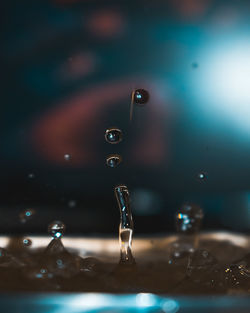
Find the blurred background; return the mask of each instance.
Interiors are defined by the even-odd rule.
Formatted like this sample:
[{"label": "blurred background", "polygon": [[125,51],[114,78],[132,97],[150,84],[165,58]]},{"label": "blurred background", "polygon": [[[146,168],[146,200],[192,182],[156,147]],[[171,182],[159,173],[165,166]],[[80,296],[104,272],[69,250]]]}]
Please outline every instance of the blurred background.
[{"label": "blurred background", "polygon": [[[135,225],[135,233],[166,233],[174,231],[174,213],[185,202],[195,203],[205,210],[204,229],[228,230],[247,232],[250,228],[250,1],[210,0],[57,0],[15,1],[9,0],[2,5],[1,68],[1,83],[0,182],[0,232],[5,234],[22,233],[45,234],[48,223],[55,219],[62,220],[67,224],[67,234],[110,234],[118,232],[119,214],[113,190],[118,183],[127,184],[130,191]],[[149,101],[143,106],[134,106],[132,122],[129,118],[131,92],[137,88],[146,89],[150,95]],[[113,126],[120,128],[123,133],[123,141],[116,145],[107,144],[104,137],[106,129]],[[111,153],[120,154],[123,160],[115,169],[107,167],[106,158]]]}]

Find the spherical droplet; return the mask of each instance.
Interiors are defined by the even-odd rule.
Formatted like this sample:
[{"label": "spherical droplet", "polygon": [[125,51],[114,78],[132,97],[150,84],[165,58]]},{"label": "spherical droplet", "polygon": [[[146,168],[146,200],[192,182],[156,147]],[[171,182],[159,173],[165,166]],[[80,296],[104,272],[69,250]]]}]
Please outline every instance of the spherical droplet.
[{"label": "spherical droplet", "polygon": [[196,69],[197,67],[198,69],[199,65],[197,62],[193,62],[192,64],[192,68]]},{"label": "spherical droplet", "polygon": [[204,216],[203,211],[199,206],[192,204],[184,204],[180,210],[178,210],[175,216],[176,220],[176,227],[178,232],[180,232],[188,234],[193,234],[199,231],[203,217]]},{"label": "spherical droplet", "polygon": [[71,155],[70,154],[66,154],[65,153],[64,158],[66,161],[70,161],[71,159]]},{"label": "spherical droplet", "polygon": [[27,247],[32,245],[32,241],[28,238],[24,238],[26,239],[23,239],[23,245]]},{"label": "spherical droplet", "polygon": [[25,223],[33,217],[36,212],[34,209],[27,209],[23,210],[19,215],[19,218],[21,223]]},{"label": "spherical droplet", "polygon": [[122,140],[122,131],[120,129],[116,128],[110,128],[106,130],[105,134],[105,138],[108,143],[113,144],[117,144],[121,142]]},{"label": "spherical droplet", "polygon": [[77,203],[75,200],[71,200],[68,202],[68,206],[71,208],[75,207]]},{"label": "spherical droplet", "polygon": [[64,223],[60,221],[55,221],[48,225],[48,231],[49,235],[55,239],[59,239],[60,238],[64,235],[65,229],[66,227]]},{"label": "spherical droplet", "polygon": [[197,175],[197,180],[200,182],[205,182],[207,179],[207,173],[205,172],[199,172]]},{"label": "spherical droplet", "polygon": [[116,167],[122,162],[122,158],[121,156],[117,154],[113,154],[113,155],[108,156],[106,160],[107,167],[108,166],[112,168],[115,168]]},{"label": "spherical droplet", "polygon": [[149,98],[149,94],[148,91],[147,91],[143,89],[136,89],[133,93],[133,99],[135,103],[139,105],[143,105],[148,102]]},{"label": "spherical droplet", "polygon": [[34,179],[35,178],[35,174],[34,173],[30,173],[29,175],[28,173],[28,178],[30,179]]}]

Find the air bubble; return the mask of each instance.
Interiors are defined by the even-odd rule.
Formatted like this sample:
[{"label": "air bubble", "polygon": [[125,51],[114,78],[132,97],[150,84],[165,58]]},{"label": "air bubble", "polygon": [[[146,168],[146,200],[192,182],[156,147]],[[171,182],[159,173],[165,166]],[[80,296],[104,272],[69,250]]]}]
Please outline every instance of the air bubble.
[{"label": "air bubble", "polygon": [[143,89],[138,89],[134,90],[132,94],[132,98],[133,102],[137,104],[138,105],[143,105],[148,102],[149,98],[149,94],[148,91],[147,91]]},{"label": "air bubble", "polygon": [[64,234],[66,227],[64,223],[60,221],[55,221],[48,225],[48,231],[49,235],[55,239],[61,239]]},{"label": "air bubble", "polygon": [[108,166],[112,168],[115,168],[116,167],[122,162],[122,158],[121,156],[117,154],[113,154],[113,155],[108,156],[106,160],[107,167]]},{"label": "air bubble", "polygon": [[105,138],[108,143],[113,144],[117,144],[121,142],[122,140],[122,131],[120,129],[116,128],[110,128],[106,130],[105,134]]}]

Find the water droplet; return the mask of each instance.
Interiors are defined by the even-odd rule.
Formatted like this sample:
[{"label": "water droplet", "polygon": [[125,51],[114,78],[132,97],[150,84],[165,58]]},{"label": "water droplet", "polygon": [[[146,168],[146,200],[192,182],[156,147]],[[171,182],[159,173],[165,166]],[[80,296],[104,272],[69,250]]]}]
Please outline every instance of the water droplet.
[{"label": "water droplet", "polygon": [[23,245],[27,247],[32,245],[32,241],[28,238],[24,238],[26,239],[23,239]]},{"label": "water droplet", "polygon": [[207,179],[207,173],[205,172],[199,172],[197,176],[197,180],[200,182],[205,182]]},{"label": "water droplet", "polygon": [[200,65],[196,62],[193,62],[192,64],[192,68],[197,69],[199,66]]},{"label": "water droplet", "polygon": [[114,168],[118,166],[122,161],[122,157],[120,155],[116,154],[111,154],[113,155],[108,156],[106,160],[107,167],[108,166],[112,168]]},{"label": "water droplet", "polygon": [[30,179],[34,179],[35,178],[35,174],[34,173],[30,173],[29,175],[28,173],[28,178]]},{"label": "water droplet", "polygon": [[28,221],[35,215],[36,211],[33,209],[26,209],[19,214],[19,218],[21,223],[26,223]]},{"label": "water droplet", "polygon": [[250,254],[247,254],[244,258],[227,268],[225,270],[225,279],[226,285],[230,288],[235,288],[237,287],[249,289],[250,269]]},{"label": "water droplet", "polygon": [[135,89],[137,90],[133,91],[132,96],[134,102],[138,105],[143,105],[148,102],[149,98],[149,94],[148,91],[147,91],[143,89]]},{"label": "water droplet", "polygon": [[117,144],[121,142],[122,140],[122,131],[120,129],[116,128],[110,128],[106,130],[105,134],[105,138],[108,143],[113,144]]},{"label": "water droplet", "polygon": [[116,198],[120,211],[120,219],[119,232],[120,254],[120,264],[134,264],[135,262],[134,258],[133,257],[131,248],[132,246],[133,224],[132,215],[130,205],[130,199],[129,192],[127,186],[123,185],[122,185],[115,187],[115,194]]},{"label": "water droplet", "polygon": [[68,206],[71,208],[75,207],[77,203],[75,200],[71,200],[68,202]]},{"label": "water droplet", "polygon": [[64,158],[66,161],[70,161],[72,157],[71,156],[70,154],[66,154],[65,153]]},{"label": "water droplet", "polygon": [[176,220],[176,227],[178,232],[180,232],[188,234],[194,234],[198,232],[199,231],[204,214],[202,209],[198,206],[193,204],[184,204],[180,210],[178,210],[175,216]]},{"label": "water droplet", "polygon": [[49,235],[55,239],[57,239],[61,238],[64,234],[66,227],[64,223],[60,221],[55,221],[48,225],[48,231]]}]

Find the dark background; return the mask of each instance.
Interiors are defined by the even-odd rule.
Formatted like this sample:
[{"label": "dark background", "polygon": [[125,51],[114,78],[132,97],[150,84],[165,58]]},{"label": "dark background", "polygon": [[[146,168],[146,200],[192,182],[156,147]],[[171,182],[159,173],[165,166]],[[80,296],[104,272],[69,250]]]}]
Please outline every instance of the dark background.
[{"label": "dark background", "polygon": [[[64,220],[69,234],[116,233],[119,221],[119,213],[113,191],[114,186],[120,183],[127,184],[131,194],[136,233],[170,232],[174,230],[174,212],[186,201],[200,205],[205,211],[204,229],[216,229],[248,231],[250,224],[250,90],[248,86],[250,55],[250,1],[169,0],[119,1],[71,0],[25,1],[5,1],[2,11],[1,24],[1,81],[0,184],[0,233],[45,233],[48,223],[55,219]],[[150,100],[144,107],[134,107],[133,120],[129,121],[131,93],[136,88],[144,88],[150,92]],[[109,145],[104,138],[105,130],[113,125],[122,129],[124,141],[117,145]],[[120,153],[124,161],[115,169],[106,167],[105,158],[112,153]],[[32,208],[35,213],[24,224],[20,220],[23,211]],[[199,179],[199,173],[204,173],[206,179]],[[70,160],[65,160],[64,154],[70,154]]]}]

